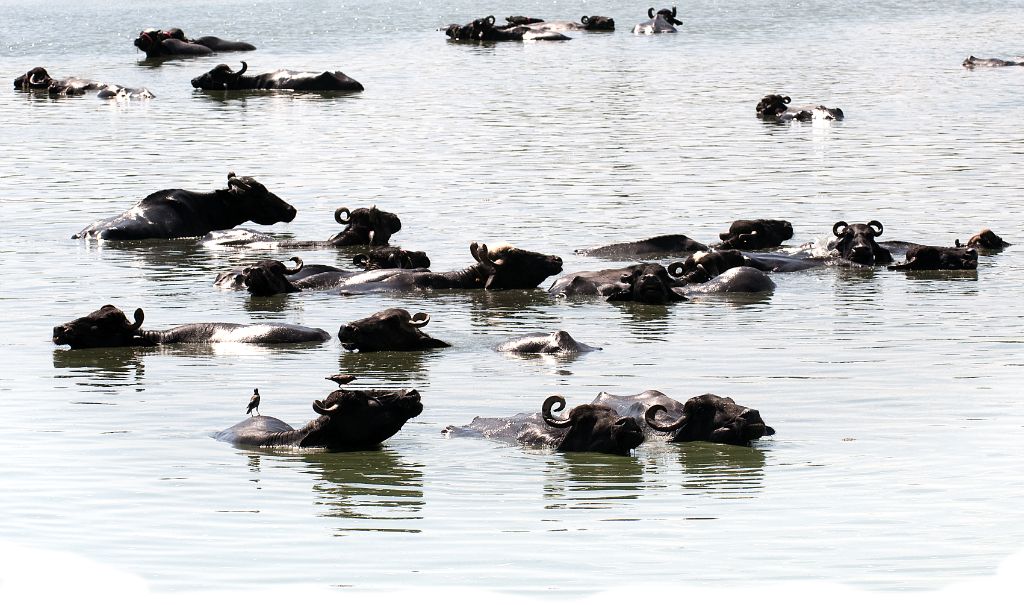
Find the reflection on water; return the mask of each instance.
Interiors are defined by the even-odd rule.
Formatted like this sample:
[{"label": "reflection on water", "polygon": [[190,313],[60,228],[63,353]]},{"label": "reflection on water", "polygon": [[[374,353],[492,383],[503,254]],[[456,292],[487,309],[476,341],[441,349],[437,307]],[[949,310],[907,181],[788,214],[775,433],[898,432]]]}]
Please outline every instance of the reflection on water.
[{"label": "reflection on water", "polygon": [[549,509],[563,508],[584,509],[615,508],[621,505],[621,501],[638,499],[643,486],[643,465],[633,456],[618,456],[590,453],[551,454],[543,470],[545,482],[544,497],[551,502],[544,506]]},{"label": "reflection on water", "polygon": [[84,349],[76,350],[54,349],[52,353],[54,369],[70,369],[70,374],[56,373],[54,377],[59,380],[65,378],[72,378],[78,386],[91,388],[108,388],[118,386],[134,386],[141,390],[145,376],[144,356],[154,350],[127,347]]},{"label": "reflection on water", "polygon": [[445,349],[433,349],[425,351],[408,351],[352,352],[344,351],[340,354],[338,363],[339,373],[357,376],[359,388],[365,387],[364,378],[378,378],[388,381],[398,380],[405,386],[397,387],[386,386],[381,388],[420,388],[428,379],[427,364],[444,353]]},{"label": "reflection on water", "polygon": [[763,489],[765,455],[761,450],[754,447],[733,446],[701,442],[691,442],[678,445],[679,459],[684,471],[682,486],[687,490],[691,490],[722,498],[751,498]]}]

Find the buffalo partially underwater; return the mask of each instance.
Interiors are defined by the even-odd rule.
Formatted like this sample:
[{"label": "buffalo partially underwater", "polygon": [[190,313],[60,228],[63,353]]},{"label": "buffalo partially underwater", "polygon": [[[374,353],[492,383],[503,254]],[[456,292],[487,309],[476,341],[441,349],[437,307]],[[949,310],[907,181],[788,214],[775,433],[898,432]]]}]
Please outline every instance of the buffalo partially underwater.
[{"label": "buffalo partially underwater", "polygon": [[146,53],[148,59],[172,57],[177,56],[190,56],[207,55],[214,52],[233,51],[249,51],[256,50],[255,46],[247,42],[225,40],[215,36],[205,36],[190,40],[180,28],[172,28],[165,30],[151,28],[142,31],[133,42],[134,46]]},{"label": "buffalo partially underwater", "polygon": [[283,90],[328,92],[328,91],[357,92],[364,90],[363,85],[340,71],[308,72],[298,72],[287,70],[281,70],[255,75],[246,75],[248,64],[242,60],[242,69],[235,71],[225,64],[219,64],[210,71],[191,80],[192,87],[210,91],[266,90],[270,89]]}]

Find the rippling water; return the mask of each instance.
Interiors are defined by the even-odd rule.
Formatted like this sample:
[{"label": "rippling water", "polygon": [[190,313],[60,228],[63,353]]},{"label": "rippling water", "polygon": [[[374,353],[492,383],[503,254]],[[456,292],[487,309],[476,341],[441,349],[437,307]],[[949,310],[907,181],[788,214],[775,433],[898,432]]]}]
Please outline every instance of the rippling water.
[{"label": "rippling water", "polygon": [[[1024,68],[964,70],[966,55],[1010,57],[1024,53],[1024,5],[1017,1],[695,2],[682,6],[682,33],[641,38],[628,33],[647,8],[608,2],[449,3],[444,10],[396,2],[4,2],[0,4],[0,72],[9,80],[32,67],[152,89],[157,99],[119,104],[87,98],[50,100],[10,90],[0,93],[4,135],[0,163],[2,363],[0,402],[7,437],[0,444],[0,537],[17,542],[78,553],[140,575],[158,589],[231,588],[298,583],[375,589],[455,585],[554,595],[651,580],[735,586],[796,579],[828,580],[873,589],[923,589],[990,573],[1024,539],[1021,376],[1023,329],[1021,245],[982,259],[976,276],[928,276],[830,268],[776,276],[777,292],[755,300],[703,297],[665,309],[548,299],[544,291],[345,297],[316,292],[263,301],[212,287],[215,272],[264,254],[188,242],[106,246],[69,239],[71,234],[161,188],[214,189],[230,171],[253,176],[299,209],[297,220],[263,230],[315,240],[335,234],[334,207],[376,204],[402,217],[395,244],[427,252],[438,270],[466,266],[470,241],[504,241],[564,257],[567,272],[623,265],[573,254],[579,248],[676,232],[710,243],[733,219],[767,217],[793,221],[797,242],[824,242],[834,221],[881,220],[887,238],[948,245],[986,225],[1011,242],[1024,242],[1020,225]],[[680,399],[711,391],[757,409],[779,433],[752,448],[649,442],[628,458],[535,451],[440,435],[446,425],[534,410],[552,392],[584,404],[603,390],[628,395],[650,387]],[[51,328],[107,304],[144,309],[151,329],[192,321],[289,321],[328,329],[393,305],[431,313],[430,334],[455,346],[422,354],[353,354],[334,342],[312,347],[169,347],[157,350],[66,351],[49,343]],[[379,451],[348,454],[252,452],[214,441],[211,434],[240,420],[254,385],[263,393],[262,411],[298,425],[313,417],[309,404],[333,387],[323,377],[340,371],[357,374],[363,387],[416,387],[426,410]],[[244,59],[257,71],[340,69],[366,85],[359,95],[201,94],[187,80],[219,63]],[[573,19],[585,13],[615,17],[615,34],[575,34],[569,43],[450,44],[436,28],[495,12]],[[141,28],[173,27],[253,42],[259,51],[148,64],[130,43]],[[510,335],[560,328],[604,350],[573,359],[516,358],[492,349]],[[769,125],[754,118],[755,102],[770,91],[845,109],[844,123]],[[304,252],[306,262],[346,263],[350,252]]]}]

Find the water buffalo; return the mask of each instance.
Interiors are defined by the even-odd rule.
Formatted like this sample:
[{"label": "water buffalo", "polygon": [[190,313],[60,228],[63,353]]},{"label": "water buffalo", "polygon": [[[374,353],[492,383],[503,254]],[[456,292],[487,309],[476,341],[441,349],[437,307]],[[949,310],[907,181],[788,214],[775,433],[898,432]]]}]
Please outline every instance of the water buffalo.
[{"label": "water buffalo", "polygon": [[717,250],[712,252],[702,253],[695,253],[685,260],[671,264],[668,270],[672,276],[685,283],[704,283],[735,267],[747,266],[750,261],[739,250]]},{"label": "water buffalo", "polygon": [[907,250],[905,263],[887,266],[891,270],[909,271],[930,270],[976,270],[978,263],[978,253],[976,249],[971,247],[943,247],[916,245]]},{"label": "water buffalo", "polygon": [[971,55],[962,62],[963,67],[970,69],[977,67],[992,67],[1015,66],[1024,66],[1024,61],[1012,60],[1006,60],[995,58],[982,59]]},{"label": "water buffalo", "polygon": [[495,27],[495,17],[492,15],[472,21],[466,25],[450,24],[445,29],[445,34],[454,41],[492,42],[503,41],[544,40],[551,41],[568,40],[568,37],[556,31],[534,30],[532,25],[515,24],[511,22],[506,26]]},{"label": "water buffalo", "polygon": [[645,304],[656,304],[661,305],[686,300],[685,296],[675,288],[680,284],[670,277],[665,267],[656,263],[642,265],[628,273],[623,273],[614,289],[606,298],[607,302],[627,301]]},{"label": "water buffalo", "polygon": [[14,80],[14,88],[25,91],[41,91],[45,90],[50,97],[80,96],[93,91],[97,91],[97,97],[103,99],[145,99],[154,98],[154,94],[145,88],[132,88],[74,77],[63,79],[52,78],[44,67],[35,67]]},{"label": "water buffalo", "polygon": [[342,231],[328,239],[327,243],[336,247],[360,245],[379,246],[387,246],[392,235],[401,230],[402,225],[398,216],[392,213],[384,211],[373,206],[369,208],[359,208],[351,210],[345,207],[338,208],[335,212],[335,220],[346,227]]},{"label": "water buffalo", "polygon": [[843,221],[836,222],[833,228],[833,233],[839,239],[829,243],[828,248],[837,251],[841,258],[856,264],[865,265],[888,264],[894,262],[891,253],[876,242],[875,238],[883,234],[883,226],[878,220],[873,220],[866,224],[849,224]]},{"label": "water buffalo", "polygon": [[649,406],[645,413],[645,419],[648,426],[657,431],[673,433],[669,441],[676,442],[705,441],[735,445],[748,445],[753,441],[767,435],[773,435],[776,431],[765,424],[757,410],[738,405],[733,399],[710,394],[705,394],[688,399],[682,406],[682,413],[675,421],[665,424],[657,422],[657,414],[666,411],[666,406],[659,403]]},{"label": "water buffalo", "polygon": [[372,249],[363,254],[358,254],[353,258],[353,262],[356,266],[366,270],[400,268],[408,269],[423,268],[430,268],[430,260],[426,253],[421,251],[411,251],[389,246],[384,248]]},{"label": "water buffalo", "polygon": [[130,323],[122,311],[113,305],[105,305],[98,310],[86,316],[53,328],[52,342],[57,345],[68,345],[73,349],[106,347],[151,346],[181,343],[229,343],[272,344],[313,342],[325,342],[331,337],[326,331],[293,324],[269,323],[247,325],[228,323],[195,323],[178,326],[164,330],[141,330],[145,312],[140,308],[134,312],[134,323]]},{"label": "water buffalo", "polygon": [[648,10],[649,21],[642,22],[634,26],[632,33],[637,34],[676,33],[677,29],[673,25],[682,25],[682,22],[676,19],[677,10],[675,6],[671,10],[665,9],[658,10],[656,14],[653,6]]},{"label": "water buffalo", "polygon": [[634,242],[612,244],[588,249],[576,250],[577,254],[617,259],[633,259],[652,256],[659,257],[683,253],[689,253],[709,250],[707,246],[682,234],[675,234],[671,235],[662,235]]},{"label": "water buffalo", "polygon": [[151,28],[142,31],[133,43],[137,48],[145,52],[148,59],[173,56],[189,56],[204,55],[222,51],[251,51],[257,48],[251,44],[240,41],[229,41],[213,36],[206,36],[194,39],[188,39],[180,28],[173,28],[166,30]]},{"label": "water buffalo", "polygon": [[[279,419],[269,416],[251,417],[214,435],[217,440],[240,446],[320,448],[347,451],[372,449],[397,433],[408,420],[419,415],[423,408],[417,390],[358,390],[336,389],[322,401],[314,400],[313,409],[319,416],[301,428],[295,429]],[[342,385],[351,380],[352,376],[335,376],[327,378]]]},{"label": "water buffalo", "polygon": [[[966,247],[974,248],[985,251],[1000,251],[1010,245],[988,228],[984,228],[968,240]],[[954,246],[960,247],[963,245],[957,239]]]},{"label": "water buffalo", "polygon": [[205,90],[254,90],[271,89],[305,91],[338,91],[355,92],[365,90],[361,84],[340,71],[316,73],[312,72],[297,72],[282,70],[256,75],[244,75],[248,67],[246,62],[241,61],[242,69],[236,72],[225,64],[218,65],[210,71],[191,80],[193,87]]},{"label": "water buffalo", "polygon": [[[245,281],[247,269],[250,273],[261,271],[272,274],[278,274],[284,279],[294,284],[299,283],[298,289],[311,288],[321,288],[316,285],[316,281],[306,279],[325,274],[341,273],[347,276],[354,275],[359,271],[347,271],[333,266],[321,264],[304,264],[299,256],[290,258],[297,266],[293,269],[288,269],[284,264],[272,259],[256,262],[246,267],[235,267],[219,273],[215,279],[214,286],[229,289],[242,289],[247,288]],[[268,275],[263,277],[264,281],[273,282],[273,278]],[[286,290],[282,290],[268,295],[284,292]]]},{"label": "water buffalo", "polygon": [[536,33],[547,32],[582,31],[603,32],[615,31],[614,20],[608,17],[600,16],[583,16],[579,22],[554,20],[545,20],[526,17],[506,17],[508,24],[500,27],[504,29],[515,28],[524,26]]},{"label": "water buffalo", "polygon": [[404,309],[391,308],[361,319],[342,325],[337,334],[345,350],[365,352],[386,351],[415,351],[448,347],[449,344],[424,334],[420,329],[426,326],[430,320],[430,315],[422,312],[412,315]]},{"label": "water buffalo", "polygon": [[784,241],[793,237],[793,227],[789,221],[769,219],[757,219],[753,220],[736,220],[730,226],[728,232],[721,233],[719,237],[723,242],[716,247],[720,249],[755,250],[780,246]]},{"label": "water buffalo", "polygon": [[269,225],[280,221],[289,222],[296,216],[296,209],[271,192],[252,177],[237,177],[230,171],[227,188],[205,193],[176,189],[161,190],[150,195],[119,216],[94,222],[71,238],[93,237],[110,240],[137,240],[153,238],[172,238],[201,236],[215,230],[228,229],[246,221]]},{"label": "water buffalo", "polygon": [[560,330],[549,334],[545,333],[531,333],[502,342],[497,347],[498,352],[549,354],[573,354],[600,350],[600,347],[593,347],[575,340],[568,332]]},{"label": "water buffalo", "polygon": [[[357,272],[351,271],[325,271],[316,273],[301,279],[294,279],[304,268],[302,260],[297,256],[290,259],[297,265],[290,269],[277,260],[263,260],[243,269],[241,273],[241,279],[245,288],[254,296],[272,296],[277,294],[297,292],[304,289],[315,289],[312,285],[305,282],[325,273],[340,273],[347,277]],[[226,274],[222,274],[217,280],[224,279]],[[326,288],[333,287],[327,284]]]},{"label": "water buffalo", "polygon": [[784,122],[793,120],[800,121],[809,121],[815,118],[830,120],[841,120],[845,117],[841,108],[829,108],[822,105],[811,105],[792,107],[787,106],[791,101],[791,97],[774,94],[768,94],[756,105],[756,115],[763,120],[770,121]]}]

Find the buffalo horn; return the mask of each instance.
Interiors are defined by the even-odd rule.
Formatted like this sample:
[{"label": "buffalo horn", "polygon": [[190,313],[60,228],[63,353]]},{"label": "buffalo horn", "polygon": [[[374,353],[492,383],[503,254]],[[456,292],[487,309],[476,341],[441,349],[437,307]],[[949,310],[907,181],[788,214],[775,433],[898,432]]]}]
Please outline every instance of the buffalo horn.
[{"label": "buffalo horn", "polygon": [[674,422],[669,424],[661,424],[656,421],[657,413],[666,411],[666,407],[660,404],[655,404],[648,408],[645,414],[645,422],[653,429],[664,432],[668,432],[676,430],[682,427],[688,420],[687,416],[684,414]]},{"label": "buffalo horn", "polygon": [[878,220],[873,220],[868,223],[868,226],[876,229],[874,234],[876,237],[882,235],[883,231],[883,226]]},{"label": "buffalo horn", "polygon": [[495,264],[490,258],[486,244],[480,244],[476,242],[473,242],[470,247],[471,254],[477,261],[486,266],[493,269]]},{"label": "buffalo horn", "polygon": [[287,269],[283,272],[287,275],[293,275],[297,273],[302,270],[303,266],[303,262],[301,258],[297,257],[292,257],[288,259],[296,263],[296,266],[292,269]]},{"label": "buffalo horn", "polygon": [[677,14],[677,7],[673,6],[672,12],[671,14],[673,18],[675,18]]},{"label": "buffalo horn", "polygon": [[141,326],[144,320],[144,313],[141,308],[137,308],[134,314],[135,323],[129,326],[129,329],[133,331],[138,330]]},{"label": "buffalo horn", "polygon": [[233,185],[243,190],[247,191],[250,189],[249,185],[240,179],[236,177],[234,172],[229,172],[228,177],[228,181],[229,187]]},{"label": "buffalo horn", "polygon": [[685,273],[685,267],[686,265],[684,261],[678,261],[670,264],[667,268],[669,275],[675,278],[681,278]]},{"label": "buffalo horn", "polygon": [[654,8],[652,7],[650,8],[649,9],[648,14],[650,19],[654,19]]},{"label": "buffalo horn", "polygon": [[589,16],[586,16],[586,15],[581,18],[581,22],[583,25],[587,25],[589,22]]},{"label": "buffalo horn", "polygon": [[495,23],[495,18],[493,15],[489,15],[486,19],[487,22],[492,25]]},{"label": "buffalo horn", "polygon": [[572,425],[572,419],[557,420],[551,416],[552,408],[556,403],[558,404],[554,411],[560,411],[565,408],[566,401],[561,395],[552,395],[545,400],[542,406],[542,417],[549,426],[556,428],[566,428]]},{"label": "buffalo horn", "polygon": [[241,61],[242,69],[234,74],[236,76],[240,76],[245,73],[248,67],[246,62],[245,61]]},{"label": "buffalo horn", "polygon": [[430,314],[423,312],[419,312],[412,316],[409,322],[409,325],[415,328],[420,328],[424,327],[429,323],[430,319]]},{"label": "buffalo horn", "polygon": [[833,225],[833,232],[835,236],[840,237],[844,234],[849,224],[844,221],[839,221]]},{"label": "buffalo horn", "polygon": [[784,103],[788,104],[791,102],[791,98],[788,96],[783,96],[782,99]]},{"label": "buffalo horn", "polygon": [[[335,212],[335,220],[340,224],[347,225],[350,221],[351,213],[347,207],[339,207]],[[342,214],[344,214],[346,218],[342,219]]]},{"label": "buffalo horn", "polygon": [[30,85],[37,86],[45,83],[44,79],[37,80],[36,77],[39,73],[31,73],[29,79]]},{"label": "buffalo horn", "polygon": [[329,415],[337,410],[339,406],[337,403],[328,408],[323,407],[323,402],[319,400],[315,400],[312,406],[313,410],[318,414],[323,415]]},{"label": "buffalo horn", "polygon": [[366,269],[369,263],[369,259],[368,255],[364,254],[358,254],[354,256],[352,261],[354,265],[361,268]]}]

